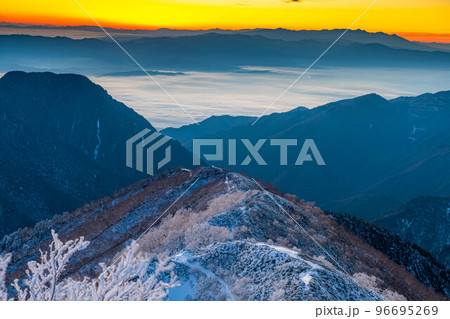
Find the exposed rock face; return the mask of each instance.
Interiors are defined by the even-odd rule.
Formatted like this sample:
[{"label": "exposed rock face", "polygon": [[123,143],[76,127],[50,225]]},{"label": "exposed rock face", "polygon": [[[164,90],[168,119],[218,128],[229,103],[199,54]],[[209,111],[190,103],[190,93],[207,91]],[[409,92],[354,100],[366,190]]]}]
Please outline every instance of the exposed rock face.
[{"label": "exposed rock face", "polygon": [[78,276],[92,275],[99,272],[98,262],[111,263],[132,240],[137,240],[142,251],[168,256],[176,265],[175,269],[182,286],[171,290],[169,300],[195,299],[208,300],[378,300],[383,299],[440,300],[445,298],[422,284],[404,268],[348,231],[312,204],[297,200],[295,196],[283,194],[266,184],[264,191],[252,180],[239,174],[212,167],[193,171],[183,170],[173,171],[161,176],[142,181],[121,191],[115,198],[104,198],[69,213],[38,224],[35,228],[21,230],[4,237],[0,244],[0,252],[14,252],[7,279],[23,276],[25,263],[37,257],[39,249],[45,249],[49,242],[50,229],[55,229],[63,240],[83,236],[92,243],[74,257],[65,275]]}]

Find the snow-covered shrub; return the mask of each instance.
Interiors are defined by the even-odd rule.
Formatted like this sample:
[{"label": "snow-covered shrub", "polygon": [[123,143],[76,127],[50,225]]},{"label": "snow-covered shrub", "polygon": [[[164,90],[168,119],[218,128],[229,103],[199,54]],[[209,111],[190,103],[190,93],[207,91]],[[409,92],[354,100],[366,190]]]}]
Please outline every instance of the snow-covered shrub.
[{"label": "snow-covered shrub", "polygon": [[[135,243],[125,249],[124,254],[114,263],[109,267],[101,263],[102,273],[96,278],[85,278],[81,281],[70,278],[61,278],[70,258],[77,252],[86,248],[89,244],[83,237],[63,243],[52,229],[53,242],[49,246],[49,252],[41,252],[40,261],[32,261],[28,263],[27,276],[22,280],[15,279],[13,285],[17,292],[13,299],[22,301],[31,300],[47,301],[52,300],[64,300],[68,301],[77,300],[93,300],[98,301],[117,300],[162,300],[168,295],[168,289],[177,285],[176,278],[172,271],[173,265],[169,265],[167,261],[156,263],[150,275],[147,271],[152,258],[139,252],[139,246]],[[7,300],[7,294],[5,286],[5,275],[7,266],[11,258],[11,254],[0,257],[0,300]],[[167,278],[164,282],[160,277]]]},{"label": "snow-covered shrub", "polygon": [[7,300],[7,294],[5,284],[5,279],[7,267],[9,263],[11,258],[11,254],[7,254],[4,256],[0,256],[0,301],[4,301]]},{"label": "snow-covered shrub", "polygon": [[210,218],[228,210],[237,205],[255,191],[243,192],[238,191],[230,193],[226,193],[214,198],[208,202],[206,209],[199,211],[188,209],[180,209],[172,216],[166,216],[158,227],[153,229],[141,239],[140,243],[143,250],[155,253],[165,252],[170,254],[182,249],[193,249],[206,246],[215,242],[221,242],[231,238],[232,236],[231,232],[225,227],[213,226],[207,222]]},{"label": "snow-covered shrub", "polygon": [[285,294],[285,290],[288,285],[289,285],[289,281],[287,279],[283,279],[276,282],[272,288],[273,290],[269,298],[269,301],[281,301],[286,300]]},{"label": "snow-covered shrub", "polygon": [[63,243],[59,238],[57,234],[52,229],[52,233],[53,240],[49,247],[49,252],[41,252],[40,262],[32,261],[28,263],[28,270],[26,270],[27,277],[24,279],[23,283],[26,288],[22,289],[19,284],[19,279],[14,280],[14,285],[18,293],[19,300],[57,300],[64,286],[64,282],[60,282],[61,275],[68,263],[70,258],[77,252],[86,248],[90,244],[83,237]]},{"label": "snow-covered shrub", "polygon": [[[156,254],[165,253],[171,254],[185,248],[196,248],[213,243],[220,240],[231,238],[231,234],[226,228],[222,227],[213,226],[205,222],[204,214],[194,213],[190,211],[180,210],[174,216],[170,216],[165,219],[158,228],[153,229],[143,237],[140,241],[141,246],[143,251],[149,251]],[[198,233],[191,233],[194,228]]]},{"label": "snow-covered shrub", "polygon": [[[135,242],[127,249],[125,254],[116,263],[109,267],[104,264],[100,264],[102,272],[98,278],[92,279],[85,278],[83,282],[75,281],[69,278],[66,282],[66,288],[64,300],[86,300],[109,301],[118,301],[122,300],[135,301],[152,300],[150,301],[162,300],[168,295],[168,289],[177,285],[175,277],[171,271],[173,267],[166,262],[157,262],[155,271],[151,275],[147,275],[147,271],[152,258],[138,253],[139,247]],[[170,277],[169,281],[165,282],[157,278],[164,273],[169,273]]]},{"label": "snow-covered shrub", "polygon": [[211,301],[225,301],[233,299],[225,291],[223,286],[215,277],[209,277],[200,277],[196,284],[196,291],[195,298],[196,300]]},{"label": "snow-covered shrub", "polygon": [[224,227],[212,226],[207,223],[201,224],[196,224],[186,230],[184,238],[186,243],[186,248],[193,248],[204,247],[212,243],[225,241],[231,238],[231,233],[228,229]]},{"label": "snow-covered shrub", "polygon": [[234,273],[231,277],[230,281],[234,283],[231,288],[231,292],[233,293],[234,300],[241,301],[245,301],[249,300],[250,294],[250,292],[252,285],[249,277],[246,277],[238,278]]},{"label": "snow-covered shrub", "polygon": [[279,289],[274,290],[270,296],[269,299],[269,301],[284,301],[285,299],[285,290],[283,289],[277,288]]},{"label": "snow-covered shrub", "polygon": [[358,283],[367,288],[374,291],[379,294],[380,294],[388,300],[395,301],[405,301],[407,300],[404,296],[397,293],[388,289],[382,289],[378,287],[382,284],[381,280],[374,276],[370,276],[364,273],[357,273],[352,276]]}]

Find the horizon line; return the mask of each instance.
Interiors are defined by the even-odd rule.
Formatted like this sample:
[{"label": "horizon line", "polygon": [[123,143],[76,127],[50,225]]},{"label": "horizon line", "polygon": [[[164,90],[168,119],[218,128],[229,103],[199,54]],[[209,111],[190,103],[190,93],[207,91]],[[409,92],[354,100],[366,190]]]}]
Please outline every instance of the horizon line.
[{"label": "horizon line", "polygon": [[[160,26],[156,27],[151,27],[139,26],[133,27],[133,25],[125,25],[121,27],[117,26],[107,26],[104,28],[110,29],[128,31],[154,31],[163,30],[186,31],[205,31],[214,30],[231,31],[254,30],[262,29],[263,30],[278,30],[301,31],[322,31],[345,30],[345,28],[321,28],[323,29],[315,28],[296,28],[276,27],[272,28],[268,27],[257,27],[251,28],[231,27],[227,28],[217,27],[204,27],[206,28],[198,27],[183,27],[177,28]],[[98,26],[91,24],[53,24],[33,23],[0,21],[0,27],[32,27],[55,28],[81,28],[90,27],[88,28],[98,29]],[[382,31],[380,30],[376,31],[367,29],[358,28],[350,30],[355,31],[364,31],[370,33],[401,34],[441,35],[450,35],[450,32],[424,32],[409,30],[411,31]]]},{"label": "horizon line", "polygon": [[[200,27],[196,28],[188,27],[181,28],[161,27],[154,27],[137,26],[134,28],[131,26],[106,26],[105,29],[121,31],[135,31],[133,32],[145,31],[154,32],[163,30],[174,31],[215,31],[213,30],[225,31],[277,30],[298,31],[327,31],[344,30],[341,28],[334,28],[312,29],[304,28],[295,29],[282,27],[274,28],[261,27],[249,28],[224,28],[216,27],[204,28]],[[352,31],[361,31],[369,33],[380,33],[390,35],[396,35],[410,41],[429,43],[435,43],[450,44],[450,33],[442,32],[428,32],[406,31],[376,31],[359,28],[349,29]],[[94,25],[86,24],[51,24],[29,23],[20,22],[0,21],[0,28],[18,28],[22,29],[31,28],[52,30],[53,29],[75,29],[92,28],[94,32],[98,27]]]}]

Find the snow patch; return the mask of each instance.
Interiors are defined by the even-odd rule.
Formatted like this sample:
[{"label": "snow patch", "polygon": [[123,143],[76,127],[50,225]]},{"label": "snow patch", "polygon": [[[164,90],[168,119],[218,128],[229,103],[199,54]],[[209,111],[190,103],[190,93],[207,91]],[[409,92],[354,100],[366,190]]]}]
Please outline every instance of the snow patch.
[{"label": "snow patch", "polygon": [[195,297],[196,286],[195,282],[196,282],[195,278],[188,277],[186,280],[181,280],[180,283],[181,285],[176,287],[170,288],[167,297],[168,300],[175,301],[181,301],[193,299],[194,295]]},{"label": "snow patch", "polygon": [[323,267],[318,264],[315,263],[305,259],[301,257],[299,252],[283,247],[271,245],[264,243],[256,243],[257,246],[264,246],[269,247],[280,252],[288,255],[293,258],[301,261],[307,264],[314,270],[317,269],[323,269]]},{"label": "snow patch", "polygon": [[[227,300],[232,301],[233,299],[230,289],[223,279],[217,276],[211,271],[205,268],[196,262],[188,261],[192,256],[191,254],[185,251],[183,251],[174,256],[174,261],[185,265],[194,270],[200,271],[209,278],[213,278],[217,280],[221,285],[227,295]],[[195,288],[190,277],[186,282],[182,283],[181,291],[175,291],[176,294],[180,294],[189,292],[189,290]]]},{"label": "snow patch", "polygon": [[301,277],[300,278],[305,285],[309,285],[309,284],[312,279],[312,277],[309,272],[307,273]]},{"label": "snow patch", "polygon": [[190,173],[190,176],[192,176],[192,170],[186,168],[182,168],[181,171],[188,172]]},{"label": "snow patch", "polygon": [[100,131],[100,122],[98,118],[97,123],[97,137],[98,143],[94,151],[94,160],[97,160],[99,150],[100,144],[101,146]]},{"label": "snow patch", "polygon": [[278,251],[286,254],[295,259],[301,259],[302,261],[302,258],[300,258],[299,253],[293,250],[283,247],[271,245],[264,243],[258,243],[255,245],[260,246],[265,246],[269,247]]}]

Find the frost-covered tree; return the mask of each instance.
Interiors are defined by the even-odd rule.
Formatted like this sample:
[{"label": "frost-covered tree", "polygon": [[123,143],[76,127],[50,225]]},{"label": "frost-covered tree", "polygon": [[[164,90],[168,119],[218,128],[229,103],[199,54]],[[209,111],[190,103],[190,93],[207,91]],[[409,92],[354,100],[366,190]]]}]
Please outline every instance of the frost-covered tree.
[{"label": "frost-covered tree", "polygon": [[[52,230],[53,241],[49,246],[49,252],[41,252],[40,261],[32,261],[28,263],[27,276],[22,280],[15,279],[13,285],[17,292],[14,300],[37,300],[41,301],[54,300],[94,300],[98,301],[117,300],[162,300],[168,295],[168,289],[177,285],[176,278],[172,271],[172,266],[168,264],[167,260],[163,262],[157,262],[150,275],[147,271],[152,258],[140,252],[136,242],[126,248],[125,252],[116,262],[109,266],[99,264],[103,272],[96,278],[85,278],[81,281],[70,278],[61,279],[61,276],[72,256],[77,252],[86,248],[89,244],[83,237],[65,242],[61,241],[56,233]],[[5,286],[5,275],[7,266],[11,258],[10,254],[0,257],[0,300],[7,300],[7,294]],[[163,276],[166,280],[160,280]]]},{"label": "frost-covered tree", "polygon": [[60,280],[61,275],[68,263],[70,258],[77,252],[86,248],[90,244],[83,237],[63,243],[53,229],[51,232],[53,240],[49,246],[49,252],[41,252],[40,262],[32,261],[28,263],[28,270],[26,270],[27,277],[25,278],[23,283],[26,288],[22,289],[19,284],[18,278],[13,282],[18,294],[19,300],[58,300],[64,287],[65,283]]},{"label": "frost-covered tree", "polygon": [[[147,275],[147,272],[151,258],[142,254],[138,254],[139,246],[134,243],[127,249],[126,253],[119,259],[117,263],[109,267],[104,264],[100,264],[102,272],[98,278],[92,279],[85,279],[81,282],[70,279],[66,282],[65,300],[85,300],[114,301],[127,300],[131,301],[156,300],[162,300],[168,295],[168,289],[177,285],[175,277],[172,272],[173,265],[168,265],[167,262],[158,262],[154,271],[151,275]],[[167,282],[157,279],[164,273],[169,274],[169,279]]]}]

